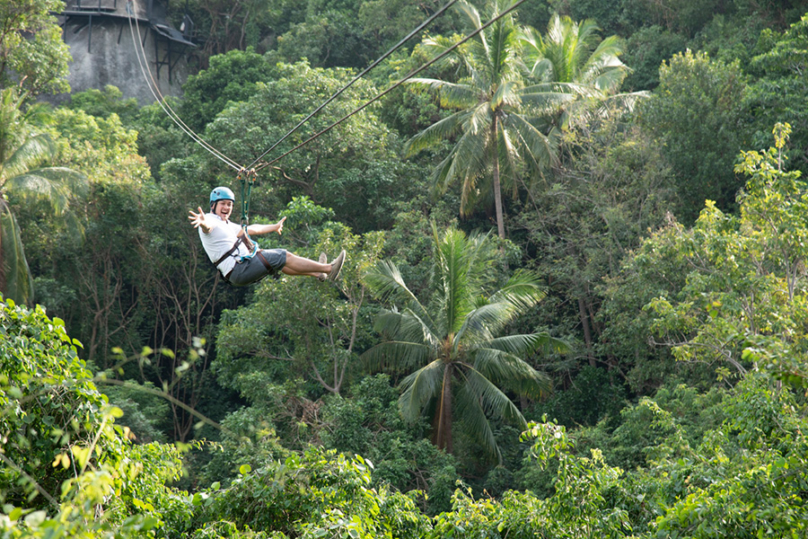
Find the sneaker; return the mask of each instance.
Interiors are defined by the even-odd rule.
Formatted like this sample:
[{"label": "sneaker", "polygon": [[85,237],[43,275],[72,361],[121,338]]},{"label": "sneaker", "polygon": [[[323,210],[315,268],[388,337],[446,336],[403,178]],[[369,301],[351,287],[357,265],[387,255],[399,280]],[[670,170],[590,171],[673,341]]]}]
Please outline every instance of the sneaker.
[{"label": "sneaker", "polygon": [[332,269],[328,275],[328,279],[333,282],[338,278],[341,269],[345,259],[346,253],[343,249],[338,256],[331,262],[332,266]]},{"label": "sneaker", "polygon": [[[321,264],[327,264],[327,257],[326,253],[322,252],[321,252],[319,256],[318,262]],[[317,276],[317,278],[320,282],[324,282],[327,279],[328,275],[327,273],[322,273]]]}]

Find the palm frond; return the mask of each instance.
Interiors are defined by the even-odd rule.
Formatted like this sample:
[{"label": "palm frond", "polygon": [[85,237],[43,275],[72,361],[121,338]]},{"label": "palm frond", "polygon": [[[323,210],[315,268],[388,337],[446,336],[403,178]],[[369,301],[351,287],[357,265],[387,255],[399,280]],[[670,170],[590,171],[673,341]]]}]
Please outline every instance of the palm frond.
[{"label": "palm frond", "polygon": [[450,163],[447,167],[442,162],[440,167],[433,176],[433,185],[444,191],[456,178],[461,178],[463,182],[461,193],[461,214],[465,215],[468,210],[468,201],[476,186],[475,181],[487,168],[486,154],[487,138],[485,131],[475,132],[465,132],[452,149]]},{"label": "palm frond", "polygon": [[429,345],[400,341],[387,341],[374,346],[362,354],[360,358],[368,369],[372,372],[409,372],[412,368],[421,366],[434,357],[433,350]]},{"label": "palm frond", "polygon": [[521,310],[529,309],[544,298],[546,294],[541,287],[538,281],[538,277],[534,273],[527,271],[517,271],[511,276],[506,285],[491,296],[491,302],[506,302],[515,306]]},{"label": "palm frond", "polygon": [[491,114],[492,110],[488,103],[479,103],[471,112],[468,116],[463,126],[464,131],[466,134],[477,135],[483,135],[487,132],[491,122]]},{"label": "palm frond", "polygon": [[532,94],[555,93],[586,98],[597,97],[601,96],[603,92],[589,84],[583,83],[576,81],[565,82],[553,81],[547,81],[524,87],[520,93],[520,97],[524,100],[526,95]]},{"label": "palm frond", "polygon": [[563,354],[567,353],[571,350],[571,346],[567,341],[555,338],[545,332],[538,333],[511,335],[492,339],[485,344],[487,348],[498,350],[519,356],[528,355],[537,352],[541,352],[546,354],[553,353]]},{"label": "palm frond", "polygon": [[411,423],[415,422],[422,415],[423,411],[432,399],[438,396],[441,390],[443,377],[446,366],[441,360],[435,360],[408,376],[401,382],[400,386],[403,391],[398,401],[400,413],[405,420]]},{"label": "palm frond", "polygon": [[533,169],[538,170],[546,168],[553,162],[555,158],[558,141],[556,137],[544,135],[541,131],[520,115],[514,114],[508,116],[505,122],[510,132],[513,132],[522,150],[519,154],[524,158]]},{"label": "palm frond", "polygon": [[466,235],[461,231],[450,227],[440,238],[433,222],[433,233],[436,243],[435,255],[441,281],[441,292],[443,308],[446,320],[447,330],[452,333],[459,329],[465,316],[469,309],[469,270]]},{"label": "palm frond", "polygon": [[[474,30],[480,29],[482,25],[481,19],[478,10],[472,5],[465,0],[461,0],[455,5],[455,9],[464,14],[471,24]],[[484,32],[478,33],[479,40],[486,50],[486,58],[488,55],[488,45],[485,39]]]},{"label": "palm frond", "polygon": [[474,352],[474,368],[483,376],[495,386],[508,389],[518,395],[533,398],[538,398],[548,394],[552,388],[551,380],[544,374],[538,371],[521,358],[516,355],[492,348],[480,348]]},{"label": "palm frond", "polygon": [[434,348],[439,347],[440,335],[437,329],[438,326],[426,309],[419,304],[413,304],[419,311],[417,312],[410,308],[405,308],[402,312],[401,320],[396,333],[396,338],[410,342],[426,344]]},{"label": "palm frond", "polygon": [[441,106],[445,108],[465,108],[470,107],[477,103],[479,96],[479,90],[466,84],[460,83],[453,83],[437,79],[423,78],[408,79],[407,83],[422,91],[434,91],[439,92],[441,101]]},{"label": "palm frond", "polygon": [[501,463],[502,461],[502,456],[491,427],[490,422],[483,409],[478,395],[468,390],[467,385],[463,391],[457,392],[457,396],[455,410],[459,421],[463,423],[466,429],[484,450],[487,455]]},{"label": "palm frond", "polygon": [[442,69],[448,66],[453,66],[459,63],[465,64],[467,60],[463,51],[463,47],[459,47],[446,54],[448,50],[456,44],[456,41],[450,38],[441,36],[426,38],[421,44],[421,48],[430,59],[434,59],[442,56],[441,60],[439,60],[434,64],[438,69]]},{"label": "palm frond", "polygon": [[518,91],[519,85],[517,81],[506,81],[499,85],[496,91],[492,97],[489,105],[492,110],[502,106],[517,107],[521,101]]},{"label": "palm frond", "polygon": [[33,281],[24,252],[19,227],[15,218],[4,201],[0,200],[0,290],[5,298],[9,298],[20,304],[26,304],[33,298]]},{"label": "palm frond", "polygon": [[500,127],[498,131],[498,144],[497,144],[500,179],[502,190],[511,189],[512,198],[517,199],[518,195],[518,184],[515,180],[517,163],[522,157],[516,144],[515,144],[511,130],[507,129],[507,121],[499,123]]},{"label": "palm frond", "polygon": [[391,300],[394,302],[403,300],[407,302],[418,302],[417,298],[407,286],[399,270],[395,264],[389,261],[381,261],[368,270],[363,277],[363,281],[376,296],[381,299],[386,301]]},{"label": "palm frond", "polygon": [[6,179],[4,186],[9,191],[23,199],[43,199],[48,201],[57,216],[63,216],[68,209],[71,197],[75,195],[82,195],[86,192],[87,186],[86,177],[79,173],[63,167],[49,167],[29,171]]},{"label": "palm frond", "polygon": [[455,335],[456,347],[463,343],[470,345],[488,341],[499,331],[516,317],[520,311],[512,304],[505,302],[496,302],[477,307],[467,314]]},{"label": "palm frond", "polygon": [[494,419],[501,419],[507,422],[514,424],[523,429],[526,427],[526,422],[521,413],[511,400],[495,385],[478,371],[467,367],[464,371],[467,380],[463,388],[469,395],[474,397],[479,402],[486,417]]},{"label": "palm frond", "polygon": [[406,143],[404,148],[406,157],[410,157],[425,149],[433,146],[455,135],[462,127],[470,114],[468,111],[459,111],[433,124],[414,136]]},{"label": "palm frond", "polygon": [[47,159],[51,159],[56,153],[56,145],[48,134],[36,134],[28,137],[12,152],[7,156],[4,162],[0,163],[0,178],[9,178],[23,173]]},{"label": "palm frond", "polygon": [[508,47],[508,37],[511,32],[512,26],[508,25],[507,22],[501,19],[488,28],[491,36],[488,62],[491,72],[491,81],[498,84],[502,79],[502,72],[506,65],[512,49]]}]

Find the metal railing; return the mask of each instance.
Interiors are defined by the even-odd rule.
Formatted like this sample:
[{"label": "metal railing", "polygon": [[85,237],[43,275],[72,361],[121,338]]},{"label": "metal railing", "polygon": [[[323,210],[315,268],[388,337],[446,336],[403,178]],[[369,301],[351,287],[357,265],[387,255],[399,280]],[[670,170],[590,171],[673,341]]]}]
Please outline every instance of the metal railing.
[{"label": "metal railing", "polygon": [[70,11],[116,11],[118,0],[67,0],[65,10]]}]

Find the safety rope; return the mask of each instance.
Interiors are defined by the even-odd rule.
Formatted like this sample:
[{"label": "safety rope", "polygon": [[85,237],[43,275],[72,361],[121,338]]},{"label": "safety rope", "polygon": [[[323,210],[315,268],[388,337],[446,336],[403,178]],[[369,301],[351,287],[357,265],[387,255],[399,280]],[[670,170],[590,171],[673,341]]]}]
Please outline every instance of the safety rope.
[{"label": "safety rope", "polygon": [[284,135],[269,148],[256,158],[248,167],[252,169],[260,160],[274,149],[295,132],[303,125],[325,107],[360,79],[402,46],[458,1],[459,0],[451,0],[442,7],[403,38],[394,46],[370,65],[357,75],[348,83],[341,88]]},{"label": "safety rope", "polygon": [[408,80],[438,61],[442,59],[463,44],[480,33],[500,19],[514,10],[528,0],[520,0],[489,21],[430,61],[418,68],[412,71],[396,83],[367,102],[341,118],[327,127],[291,149],[283,154],[269,161],[258,165],[254,170],[259,171],[277,162],[286,156],[301,148],[338,125],[366,108],[381,98],[402,85]]},{"label": "safety rope", "polygon": [[252,245],[251,254],[241,257],[241,260],[252,258],[258,252],[258,244],[250,237],[248,232],[249,220],[249,210],[252,188],[255,183],[257,178],[255,168],[247,170],[243,168],[239,172],[237,178],[240,184],[241,192],[241,203],[242,208],[241,221],[241,225],[244,235],[247,239],[247,245]]},{"label": "safety rope", "polygon": [[238,174],[237,179],[240,183],[241,189],[242,213],[241,218],[241,225],[246,234],[246,229],[249,224],[249,210],[251,191],[256,179],[256,169],[245,170],[247,169],[241,169]]}]

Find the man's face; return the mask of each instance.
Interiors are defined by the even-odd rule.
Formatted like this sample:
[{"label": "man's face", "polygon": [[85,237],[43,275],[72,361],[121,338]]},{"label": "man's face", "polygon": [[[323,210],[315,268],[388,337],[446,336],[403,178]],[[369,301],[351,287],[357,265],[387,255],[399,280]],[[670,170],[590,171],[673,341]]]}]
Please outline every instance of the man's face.
[{"label": "man's face", "polygon": [[215,210],[215,214],[225,221],[228,220],[233,208],[233,201],[229,200],[221,200],[216,203]]}]

